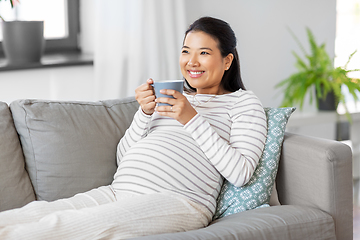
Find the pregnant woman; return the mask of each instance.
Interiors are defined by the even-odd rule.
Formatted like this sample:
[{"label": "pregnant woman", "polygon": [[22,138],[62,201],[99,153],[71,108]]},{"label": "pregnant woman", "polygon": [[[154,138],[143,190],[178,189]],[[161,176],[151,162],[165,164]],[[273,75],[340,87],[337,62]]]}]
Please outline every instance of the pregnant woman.
[{"label": "pregnant woman", "polygon": [[[260,159],[266,139],[266,118],[262,105],[257,97],[250,91],[246,91],[242,82],[234,32],[225,21],[209,17],[197,19],[186,31],[179,62],[182,74],[185,80],[184,95],[174,90],[163,89],[162,93],[175,98],[155,98],[151,79],[136,89],[135,96],[140,105],[131,125],[119,143],[117,150],[117,161],[118,167],[111,185],[98,188],[85,193],[78,194],[71,198],[58,200],[53,202],[35,201],[21,208],[0,213],[0,239],[123,239],[147,235],[192,230],[207,226],[211,220],[216,208],[216,200],[222,185],[224,178],[236,186],[242,186],[249,181]],[[157,103],[167,103],[171,106],[157,106]]]}]

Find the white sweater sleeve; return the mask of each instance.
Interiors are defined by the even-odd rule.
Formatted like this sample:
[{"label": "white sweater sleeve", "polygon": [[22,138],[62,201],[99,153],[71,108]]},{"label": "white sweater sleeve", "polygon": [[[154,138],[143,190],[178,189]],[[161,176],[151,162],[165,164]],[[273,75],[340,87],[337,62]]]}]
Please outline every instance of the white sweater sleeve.
[{"label": "white sweater sleeve", "polygon": [[132,122],[129,128],[128,128],[118,144],[117,149],[117,164],[119,165],[120,162],[123,156],[127,150],[137,142],[143,138],[147,135],[148,125],[151,119],[151,115],[147,115],[143,112],[141,108],[139,108],[139,109],[135,114]]},{"label": "white sweater sleeve", "polygon": [[235,104],[230,111],[231,125],[230,140],[229,142],[221,138],[211,125],[202,116],[198,114],[183,127],[192,135],[192,136],[211,162],[222,175],[230,182],[234,185],[239,187],[244,185],[249,181],[255,170],[262,153],[265,143],[267,132],[267,128],[266,117],[262,106],[258,98],[253,95],[245,100]]}]

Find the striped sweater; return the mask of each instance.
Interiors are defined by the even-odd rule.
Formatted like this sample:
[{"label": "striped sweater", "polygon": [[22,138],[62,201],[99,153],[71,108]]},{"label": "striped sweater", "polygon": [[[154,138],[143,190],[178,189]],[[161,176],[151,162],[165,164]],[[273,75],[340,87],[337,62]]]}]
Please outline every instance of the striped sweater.
[{"label": "striped sweater", "polygon": [[159,116],[156,112],[151,116],[144,114],[140,108],[135,115],[132,124],[118,144],[117,153],[118,168],[112,185],[116,193],[145,194],[160,192],[166,192],[179,195],[202,205],[213,215],[216,205],[216,200],[223,182],[223,177],[236,186],[241,186],[247,183],[253,174],[263,150],[267,132],[266,117],[262,106],[258,98],[250,91],[239,90],[232,93],[221,95],[212,95],[202,94],[192,95],[184,94],[198,113],[185,126],[171,118]]}]

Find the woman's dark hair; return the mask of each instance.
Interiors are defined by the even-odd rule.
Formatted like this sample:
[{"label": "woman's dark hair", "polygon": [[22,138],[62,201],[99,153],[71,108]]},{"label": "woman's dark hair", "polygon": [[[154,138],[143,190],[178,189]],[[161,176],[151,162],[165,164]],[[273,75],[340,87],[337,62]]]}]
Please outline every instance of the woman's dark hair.
[{"label": "woman's dark hair", "polygon": [[[218,47],[220,50],[222,56],[225,57],[232,52],[234,58],[230,67],[228,70],[226,70],[221,81],[221,86],[227,91],[234,92],[240,89],[246,90],[241,78],[240,67],[239,59],[236,47],[237,42],[236,37],[234,32],[231,28],[229,24],[222,20],[210,17],[202,17],[191,24],[185,33],[184,42],[188,33],[191,32],[201,31],[209,35],[218,41]],[[196,92],[196,89],[190,86],[185,78],[187,90],[191,92]]]}]

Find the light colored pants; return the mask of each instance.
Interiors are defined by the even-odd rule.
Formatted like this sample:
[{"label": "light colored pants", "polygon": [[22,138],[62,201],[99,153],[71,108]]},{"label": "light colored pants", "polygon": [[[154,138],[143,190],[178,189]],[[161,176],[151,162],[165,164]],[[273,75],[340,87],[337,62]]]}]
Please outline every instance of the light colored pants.
[{"label": "light colored pants", "polygon": [[47,239],[69,239],[73,240],[78,239],[123,239],[141,236],[171,232],[186,231],[201,228],[207,225],[211,218],[201,207],[194,203],[176,196],[165,194],[131,195],[116,196],[110,186],[104,186],[85,193],[78,194],[71,198],[58,200],[53,202],[39,201],[32,202],[22,208],[0,212],[0,240],[11,239],[21,240],[24,239],[29,240],[34,239],[38,240]]}]

